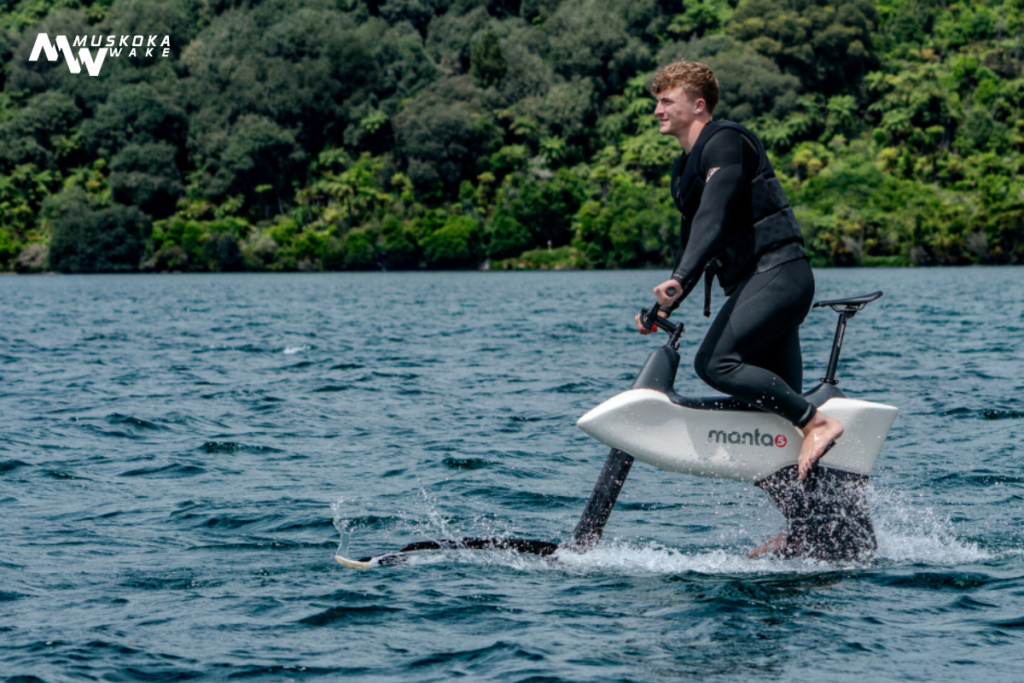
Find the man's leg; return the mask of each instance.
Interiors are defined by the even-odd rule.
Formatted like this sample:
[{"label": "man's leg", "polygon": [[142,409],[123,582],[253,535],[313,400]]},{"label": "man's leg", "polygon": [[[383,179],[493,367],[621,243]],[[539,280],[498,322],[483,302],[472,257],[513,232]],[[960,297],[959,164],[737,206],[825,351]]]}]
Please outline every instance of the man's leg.
[{"label": "man's leg", "polygon": [[[698,374],[713,387],[762,409],[779,414],[801,429],[804,436],[798,463],[798,477],[803,480],[814,465],[844,431],[838,421],[819,412],[799,394],[799,386],[792,386],[783,378],[792,371],[783,370],[783,376],[771,369],[791,365],[799,358],[798,335],[786,342],[786,335],[800,324],[809,310],[814,294],[813,276],[806,260],[788,262],[767,272],[753,275],[739,287],[720,312],[703,343],[695,361]],[[769,351],[782,341],[783,347],[768,359]]]},{"label": "man's leg", "polygon": [[799,393],[802,372],[798,329],[810,308],[814,292],[813,277],[805,260],[788,263],[766,272],[753,275],[739,287],[716,317],[695,358],[695,368],[699,376],[715,389],[738,398],[756,407],[778,414],[799,427],[803,427],[814,415],[814,408]]}]

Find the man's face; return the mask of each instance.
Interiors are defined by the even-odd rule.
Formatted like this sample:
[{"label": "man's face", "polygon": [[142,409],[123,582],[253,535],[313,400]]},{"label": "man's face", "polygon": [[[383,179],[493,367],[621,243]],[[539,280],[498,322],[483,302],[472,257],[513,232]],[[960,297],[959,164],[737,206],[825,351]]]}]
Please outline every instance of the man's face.
[{"label": "man's face", "polygon": [[703,98],[691,99],[684,91],[682,87],[674,87],[662,91],[656,97],[656,103],[655,114],[660,122],[659,133],[667,135],[678,136],[686,132],[699,115],[705,112],[706,106]]}]

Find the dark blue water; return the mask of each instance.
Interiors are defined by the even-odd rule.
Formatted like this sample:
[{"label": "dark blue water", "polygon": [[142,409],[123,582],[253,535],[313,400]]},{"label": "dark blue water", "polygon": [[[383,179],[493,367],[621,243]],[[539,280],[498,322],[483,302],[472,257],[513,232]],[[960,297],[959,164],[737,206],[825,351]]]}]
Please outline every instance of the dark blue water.
[{"label": "dark blue water", "polygon": [[[1021,680],[1024,676],[1024,411],[1021,346],[1024,318],[1024,269],[819,270],[818,298],[886,291],[850,324],[838,378],[849,395],[896,405],[901,411],[875,472],[869,498],[881,541],[878,560],[859,566],[744,558],[744,551],[778,532],[783,520],[757,488],[634,467],[599,551],[554,562],[506,552],[427,553],[407,566],[356,572],[333,562],[338,545],[357,558],[426,538],[514,535],[558,541],[569,537],[608,451],[574,427],[577,416],[625,387],[657,341],[631,333],[631,318],[662,272],[0,277],[0,514],[0,681],[452,680],[527,681],[781,680],[846,681]],[[833,312],[814,311],[804,328],[807,382],[822,376],[835,323]],[[695,299],[681,309],[689,328],[681,350],[688,361],[707,327]],[[676,389],[707,395],[686,368]]]}]

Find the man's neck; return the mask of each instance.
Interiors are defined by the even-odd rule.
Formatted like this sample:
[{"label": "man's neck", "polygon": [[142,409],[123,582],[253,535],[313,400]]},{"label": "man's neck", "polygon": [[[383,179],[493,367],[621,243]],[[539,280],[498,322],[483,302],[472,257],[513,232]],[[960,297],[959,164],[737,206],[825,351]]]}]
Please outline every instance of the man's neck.
[{"label": "man's neck", "polygon": [[702,116],[697,119],[677,138],[680,145],[683,149],[685,153],[689,154],[704,128],[711,120],[711,116]]}]

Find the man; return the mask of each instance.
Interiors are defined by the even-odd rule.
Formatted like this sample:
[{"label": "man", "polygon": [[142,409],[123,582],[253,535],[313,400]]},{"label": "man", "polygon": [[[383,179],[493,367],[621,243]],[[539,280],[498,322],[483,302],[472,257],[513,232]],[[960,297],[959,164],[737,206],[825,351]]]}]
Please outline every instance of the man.
[{"label": "man", "polygon": [[[838,421],[821,413],[800,395],[803,368],[798,331],[812,304],[814,283],[799,227],[762,145],[753,133],[733,122],[712,122],[712,113],[719,100],[719,86],[710,68],[697,62],[679,61],[658,69],[650,87],[657,101],[655,113],[660,122],[660,134],[675,136],[684,152],[673,166],[671,191],[681,215],[682,244],[671,278],[653,288],[659,305],[671,311],[705,278],[705,315],[710,315],[710,288],[715,274],[729,297],[712,324],[695,358],[696,373],[710,386],[754,406],[778,414],[796,425],[805,434],[798,461],[798,478],[802,480],[844,430]],[[749,553],[753,555],[785,549],[785,533]],[[639,333],[651,333],[636,316]]]}]

